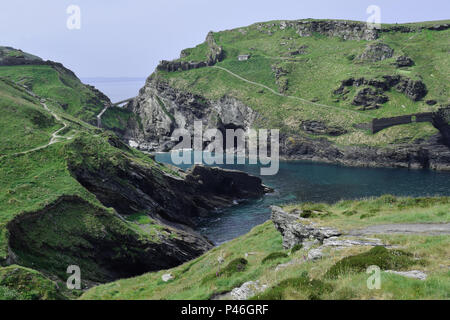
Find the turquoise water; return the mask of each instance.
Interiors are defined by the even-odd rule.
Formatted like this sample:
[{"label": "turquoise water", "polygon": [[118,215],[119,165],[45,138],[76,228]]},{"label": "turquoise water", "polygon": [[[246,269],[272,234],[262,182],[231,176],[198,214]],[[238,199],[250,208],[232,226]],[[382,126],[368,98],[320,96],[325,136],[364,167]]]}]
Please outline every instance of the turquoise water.
[{"label": "turquoise water", "polygon": [[[280,162],[280,169],[277,175],[273,176],[259,176],[259,169],[259,165],[218,165],[223,168],[241,170],[261,177],[263,183],[275,189],[274,193],[257,200],[248,200],[217,212],[212,212],[210,216],[198,221],[198,230],[217,245],[235,238],[246,233],[255,226],[263,223],[270,218],[270,205],[277,205],[298,202],[322,202],[333,203],[343,199],[354,199],[389,194],[401,196],[419,196],[450,195],[450,172],[438,172],[427,170],[390,169],[374,168],[354,168],[328,164],[315,163],[303,161]],[[156,160],[160,162],[171,163],[170,154],[156,154]],[[179,165],[183,169],[187,169],[191,165]]]}]

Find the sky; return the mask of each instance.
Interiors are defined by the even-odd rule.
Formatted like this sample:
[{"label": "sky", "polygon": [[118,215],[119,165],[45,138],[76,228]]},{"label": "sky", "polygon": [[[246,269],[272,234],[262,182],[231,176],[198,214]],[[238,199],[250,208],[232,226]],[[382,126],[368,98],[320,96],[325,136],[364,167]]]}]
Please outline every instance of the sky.
[{"label": "sky", "polygon": [[[328,18],[366,21],[370,15],[365,10],[371,5],[377,5],[381,10],[381,23],[400,23],[449,19],[450,5],[449,0],[303,0],[129,0],[16,0],[12,1],[0,0],[0,45],[14,47],[39,56],[46,60],[61,62],[80,77],[146,77],[152,73],[160,60],[169,60],[177,58],[181,50],[202,43],[210,30],[219,31],[248,25],[258,22],[273,20],[289,20],[309,18]],[[66,12],[71,4],[80,7],[80,29],[69,29],[66,24],[71,15]]]}]

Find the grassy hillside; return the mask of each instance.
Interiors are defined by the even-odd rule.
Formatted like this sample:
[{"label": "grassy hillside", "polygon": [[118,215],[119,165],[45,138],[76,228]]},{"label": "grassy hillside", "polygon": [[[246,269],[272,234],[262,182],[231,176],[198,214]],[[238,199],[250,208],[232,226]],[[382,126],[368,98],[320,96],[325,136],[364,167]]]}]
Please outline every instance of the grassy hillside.
[{"label": "grassy hillside", "polygon": [[39,96],[44,98],[49,99],[59,106],[63,111],[78,118],[91,123],[96,123],[96,115],[104,108],[104,104],[110,102],[108,98],[98,91],[89,86],[85,85],[78,79],[74,73],[59,64],[49,62],[47,63],[39,62],[39,64],[5,66],[0,64],[0,78],[9,80],[32,91]]},{"label": "grassy hillside", "polygon": [[[263,120],[258,125],[268,127],[280,127],[286,132],[299,133],[301,121],[310,119],[322,121],[329,125],[345,128],[349,132],[338,137],[326,137],[339,145],[384,145],[400,141],[409,142],[434,135],[438,131],[430,124],[412,124],[389,129],[374,135],[361,129],[354,129],[353,124],[368,122],[373,118],[387,117],[435,110],[439,105],[448,104],[450,64],[448,52],[450,48],[450,30],[436,31],[418,28],[429,24],[410,24],[410,28],[417,28],[416,32],[383,32],[376,41],[356,40],[344,40],[339,37],[330,37],[315,32],[309,37],[301,37],[293,27],[281,28],[279,20],[213,33],[217,44],[223,47],[226,59],[211,67],[174,72],[158,71],[156,75],[170,82],[171,86],[189,91],[211,99],[218,99],[225,95],[234,96],[262,114]],[[428,93],[422,100],[415,101],[392,88],[383,93],[390,100],[380,104],[378,109],[360,111],[361,107],[351,104],[359,90],[371,86],[349,87],[345,94],[333,94],[343,80],[364,78],[381,80],[383,76],[398,76],[425,83]],[[368,44],[385,44],[394,50],[392,57],[379,61],[367,61],[361,58]],[[186,56],[180,60],[195,61],[205,60],[205,44],[185,51]],[[414,66],[398,67],[395,60],[402,55],[414,60]],[[244,81],[217,67],[221,67],[245,79],[268,87],[281,94],[277,95],[264,88]],[[251,54],[249,61],[238,61],[237,56],[241,54]],[[437,100],[434,106],[426,104],[425,100]]]},{"label": "grassy hillside", "polygon": [[[317,261],[306,261],[308,250],[301,248],[296,251],[283,250],[281,234],[275,230],[273,223],[269,222],[256,227],[249,233],[220,246],[198,258],[179,267],[95,287],[83,295],[81,299],[209,299],[230,291],[248,281],[258,280],[268,286],[268,290],[254,298],[268,299],[449,299],[450,276],[448,267],[450,236],[395,235],[376,235],[385,243],[400,247],[406,256],[413,255],[415,259],[405,259],[405,264],[398,264],[399,269],[407,270],[422,269],[430,276],[424,281],[411,279],[392,274],[382,273],[382,290],[369,290],[366,285],[367,276],[365,272],[348,270],[334,278],[327,276],[327,272],[343,258],[364,253],[366,261],[379,250],[371,251],[366,247],[355,247],[338,250],[327,249],[325,257]],[[318,204],[308,204],[286,207],[286,211],[301,208],[315,213],[309,221],[346,228],[351,228],[383,223],[412,222],[449,222],[450,198],[426,198],[416,199],[385,196],[380,198],[357,201],[341,201],[334,205]],[[162,275],[170,273],[176,278],[166,283],[161,280]],[[229,267],[236,264],[237,259],[245,259],[247,263],[240,268]],[[289,262],[293,264],[280,270],[275,270],[277,265]],[[381,252],[382,261],[390,255],[390,250]],[[219,265],[219,257],[225,260]]]},{"label": "grassy hillside", "polygon": [[[8,77],[0,77],[0,106],[2,111],[0,135],[1,139],[0,148],[0,299],[59,299],[63,297],[72,297],[76,292],[58,292],[50,278],[58,282],[61,289],[65,287],[67,265],[78,264],[83,270],[84,287],[92,282],[107,281],[119,275],[110,270],[122,263],[125,273],[126,263],[133,264],[135,259],[149,255],[145,252],[160,243],[177,237],[176,230],[159,224],[142,212],[140,218],[134,215],[126,219],[120,217],[114,209],[104,207],[97,198],[78,182],[71,169],[76,168],[90,170],[109,170],[113,176],[116,167],[123,167],[131,163],[151,172],[163,182],[165,173],[177,175],[165,166],[160,165],[147,156],[126,146],[110,133],[106,133],[65,112],[58,101],[60,97],[43,84],[37,85],[42,79],[35,79],[34,91],[50,95],[45,98],[24,88],[19,81],[15,82]],[[21,74],[24,66],[0,67],[12,74]],[[56,73],[46,66],[25,66],[34,71]],[[19,265],[10,267],[11,262]]]}]

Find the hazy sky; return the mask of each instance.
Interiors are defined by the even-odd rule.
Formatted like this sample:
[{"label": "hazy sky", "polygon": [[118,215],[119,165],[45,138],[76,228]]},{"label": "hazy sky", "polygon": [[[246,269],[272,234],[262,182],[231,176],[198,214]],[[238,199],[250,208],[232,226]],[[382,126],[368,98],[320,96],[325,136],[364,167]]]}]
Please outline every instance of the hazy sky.
[{"label": "hazy sky", "polygon": [[[366,21],[368,16],[365,9],[370,5],[378,5],[381,9],[381,23],[428,21],[448,19],[450,10],[449,0],[319,0],[143,0],[17,0],[11,1],[1,0],[0,13],[0,45],[12,46],[37,55],[43,58],[60,62],[77,73],[79,77],[146,77],[152,72],[160,60],[177,58],[182,49],[194,46],[204,41],[208,30],[218,31],[247,25],[257,22],[280,19],[325,18],[349,19]],[[66,11],[71,4],[81,7],[81,30],[69,30],[65,24],[69,16]]]}]

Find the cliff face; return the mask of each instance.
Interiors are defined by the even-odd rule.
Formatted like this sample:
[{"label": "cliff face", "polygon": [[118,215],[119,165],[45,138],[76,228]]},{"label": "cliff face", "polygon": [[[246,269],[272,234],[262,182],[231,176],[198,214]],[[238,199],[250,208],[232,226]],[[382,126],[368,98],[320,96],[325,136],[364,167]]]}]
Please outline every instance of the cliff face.
[{"label": "cliff face", "polygon": [[138,145],[140,149],[147,150],[168,151],[176,144],[169,139],[173,131],[178,128],[186,129],[193,134],[194,121],[202,121],[204,129],[215,128],[221,130],[241,128],[245,130],[250,129],[258,117],[257,113],[234,97],[224,96],[218,100],[209,100],[201,96],[173,88],[156,76],[151,76],[137,98],[128,105],[129,109],[140,117],[141,123],[133,122],[125,134],[125,139]]}]

